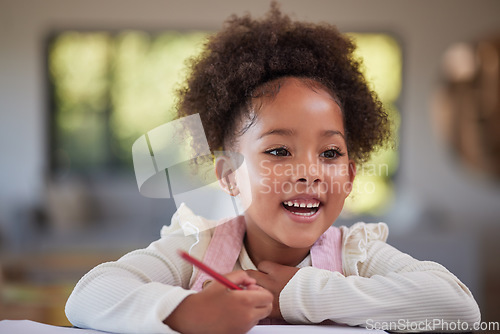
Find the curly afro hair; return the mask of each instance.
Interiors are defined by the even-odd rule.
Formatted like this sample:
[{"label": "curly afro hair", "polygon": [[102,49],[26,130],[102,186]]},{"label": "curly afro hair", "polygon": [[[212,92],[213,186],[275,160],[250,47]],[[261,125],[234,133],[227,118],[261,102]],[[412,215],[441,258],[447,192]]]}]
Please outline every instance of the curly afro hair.
[{"label": "curly afro hair", "polygon": [[[236,128],[243,116],[252,117],[252,99],[261,94],[270,94],[262,92],[269,83],[285,77],[294,77],[314,80],[327,89],[339,104],[343,112],[349,157],[359,164],[368,160],[372,152],[385,145],[390,137],[390,125],[388,116],[374,92],[370,90],[359,68],[360,64],[353,58],[354,43],[338,31],[336,27],[328,24],[316,24],[293,21],[287,16],[282,14],[274,2],[270,10],[262,20],[252,19],[249,14],[242,17],[232,16],[226,21],[223,30],[209,38],[199,56],[190,60],[190,72],[186,84],[179,91],[178,115],[181,117],[199,113],[210,148],[212,152],[226,148],[228,143],[233,142],[241,131]],[[275,89],[271,94],[278,94]]]}]

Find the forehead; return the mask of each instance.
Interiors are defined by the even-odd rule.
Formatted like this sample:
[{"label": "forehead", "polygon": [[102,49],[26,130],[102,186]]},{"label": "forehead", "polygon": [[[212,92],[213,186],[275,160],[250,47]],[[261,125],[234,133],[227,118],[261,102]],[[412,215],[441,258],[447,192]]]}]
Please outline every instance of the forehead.
[{"label": "forehead", "polygon": [[335,98],[323,87],[318,83],[305,82],[302,80],[294,78],[289,78],[280,82],[276,93],[271,96],[265,96],[258,98],[259,109],[256,112],[256,117],[255,128],[261,130],[271,126],[290,127],[295,130],[306,129],[332,129],[344,132],[343,115],[340,107]]}]

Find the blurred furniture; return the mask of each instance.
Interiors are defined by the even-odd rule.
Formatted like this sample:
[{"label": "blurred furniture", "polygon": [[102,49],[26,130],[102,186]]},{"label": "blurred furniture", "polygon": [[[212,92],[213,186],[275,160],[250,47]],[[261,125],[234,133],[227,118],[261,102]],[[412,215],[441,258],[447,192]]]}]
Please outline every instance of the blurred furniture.
[{"label": "blurred furniture", "polygon": [[75,253],[60,252],[56,253],[30,253],[5,256],[0,257],[2,280],[0,284],[0,319],[27,319],[50,324],[64,326],[70,326],[64,312],[64,305],[78,279],[95,266],[100,263],[117,259],[120,254],[110,253]]},{"label": "blurred furniture", "polygon": [[478,172],[500,180],[500,35],[480,40],[474,43],[458,43],[452,46],[444,53],[442,66],[444,75],[442,86],[438,93],[434,110],[438,133],[442,135],[464,165]]}]

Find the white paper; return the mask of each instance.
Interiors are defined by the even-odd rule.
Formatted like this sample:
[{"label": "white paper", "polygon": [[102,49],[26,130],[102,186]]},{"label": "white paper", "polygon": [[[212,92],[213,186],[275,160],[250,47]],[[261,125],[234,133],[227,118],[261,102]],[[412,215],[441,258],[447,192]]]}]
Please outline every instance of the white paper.
[{"label": "white paper", "polygon": [[260,325],[252,328],[247,334],[308,334],[320,333],[341,334],[353,334],[370,333],[374,334],[379,333],[387,333],[381,330],[369,330],[365,328],[360,327],[356,327],[333,325]]},{"label": "white paper", "polygon": [[0,334],[29,334],[33,333],[40,334],[102,334],[107,332],[85,329],[81,329],[66,327],[53,326],[41,323],[28,320],[2,320],[0,323]]},{"label": "white paper", "polygon": [[[310,334],[319,333],[354,334],[369,333],[373,334],[386,332],[379,330],[370,330],[358,327],[321,325],[260,325],[252,328],[247,334]],[[2,320],[0,323],[0,334],[24,334],[28,333],[45,334],[102,334],[107,332],[85,329],[80,329],[68,327],[63,327],[53,326],[28,320]]]}]

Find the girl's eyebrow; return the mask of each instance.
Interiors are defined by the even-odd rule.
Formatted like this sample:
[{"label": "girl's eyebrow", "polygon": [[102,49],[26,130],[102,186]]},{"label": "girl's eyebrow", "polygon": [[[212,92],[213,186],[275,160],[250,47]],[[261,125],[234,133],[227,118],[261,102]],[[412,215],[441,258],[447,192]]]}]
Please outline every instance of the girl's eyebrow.
[{"label": "girl's eyebrow", "polygon": [[[279,128],[277,129],[272,129],[262,134],[258,139],[262,139],[263,137],[271,135],[292,136],[295,134],[295,130],[291,129]],[[345,137],[344,135],[341,131],[335,130],[326,130],[321,133],[322,138],[323,137],[328,137],[337,136],[335,135],[341,136],[345,141]]]},{"label": "girl's eyebrow", "polygon": [[268,131],[267,131],[261,135],[260,135],[258,139],[261,139],[266,136],[273,135],[289,136],[293,136],[295,133],[295,131],[291,129],[279,128],[277,129],[272,129]]},{"label": "girl's eyebrow", "polygon": [[345,139],[344,135],[341,131],[335,130],[325,130],[322,134],[323,137],[331,137],[337,135],[341,136],[344,140]]}]

